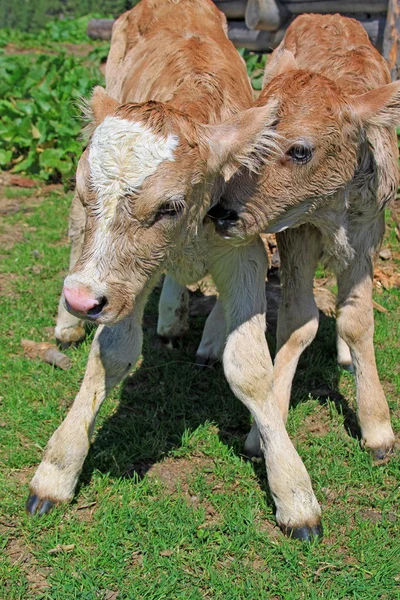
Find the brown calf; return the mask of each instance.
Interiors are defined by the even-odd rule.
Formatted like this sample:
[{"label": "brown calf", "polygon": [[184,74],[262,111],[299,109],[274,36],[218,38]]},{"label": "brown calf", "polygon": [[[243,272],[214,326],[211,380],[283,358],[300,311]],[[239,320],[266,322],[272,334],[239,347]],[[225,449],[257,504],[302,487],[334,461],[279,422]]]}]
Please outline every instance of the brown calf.
[{"label": "brown calf", "polygon": [[[398,186],[398,153],[395,127],[400,121],[400,82],[391,83],[387,64],[370,42],[366,33],[357,21],[336,15],[304,15],[294,20],[281,44],[273,54],[265,72],[265,87],[257,102],[260,107],[276,101],[276,131],[281,137],[281,155],[264,166],[260,177],[244,172],[232,179],[221,203],[226,215],[218,221],[217,229],[226,237],[248,238],[262,231],[276,232],[281,259],[282,296],[278,325],[278,350],[274,367],[274,393],[284,419],[287,415],[293,378],[301,352],[314,340],[318,326],[318,312],[313,295],[313,277],[318,262],[322,261],[335,269],[338,284],[337,321],[339,364],[354,369],[357,392],[358,415],[363,443],[377,459],[383,459],[392,452],[394,440],[387,403],[379,380],[374,357],[372,291],[373,261],[384,234],[384,209],[394,197]],[[249,452],[258,452],[258,436],[254,426],[247,446]]]},{"label": "brown calf", "polygon": [[142,0],[136,8],[122,16],[115,24],[106,75],[107,91],[95,89],[90,106],[92,121],[90,141],[78,164],[77,191],[72,214],[72,261],[70,274],[64,282],[64,301],[68,314],[61,304],[56,335],[67,343],[82,337],[82,318],[101,324],[93,341],[83,384],[65,420],[50,439],[44,457],[33,478],[27,508],[30,513],[47,513],[53,503],[71,499],[88,450],[96,415],[109,390],[126,376],[140,356],[142,340],[142,314],[148,295],[165,270],[169,271],[161,298],[159,333],[173,335],[183,327],[180,318],[186,307],[186,284],[197,280],[210,271],[219,290],[219,301],[208,319],[199,353],[203,358],[223,355],[224,370],[233,391],[252,412],[262,439],[270,487],[276,501],[278,522],[286,531],[302,538],[319,532],[320,511],[306,470],[290,440],[276,403],[271,401],[272,365],[265,338],[265,252],[258,235],[247,245],[232,245],[216,234],[212,222],[202,223],[209,208],[218,201],[225,180],[240,164],[256,171],[276,146],[274,131],[267,127],[275,117],[275,104],[251,108],[251,93],[243,62],[226,37],[223,18],[210,0]]}]

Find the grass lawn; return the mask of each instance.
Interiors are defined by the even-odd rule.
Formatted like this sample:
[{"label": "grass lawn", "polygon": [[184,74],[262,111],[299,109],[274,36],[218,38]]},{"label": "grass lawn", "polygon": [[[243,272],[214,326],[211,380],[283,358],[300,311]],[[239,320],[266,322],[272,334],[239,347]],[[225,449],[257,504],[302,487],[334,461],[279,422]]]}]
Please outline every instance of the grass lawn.
[{"label": "grass lawn", "polygon": [[[73,504],[57,508],[46,518],[28,518],[23,511],[30,478],[41,459],[46,441],[64,417],[81,383],[91,336],[80,348],[67,351],[75,366],[69,372],[23,358],[20,338],[49,339],[68,258],[66,223],[71,196],[56,191],[45,197],[23,192],[5,188],[5,205],[14,209],[3,218],[0,235],[3,242],[0,280],[2,284],[0,436],[1,493],[0,500],[1,559],[0,574],[0,598],[6,600],[32,598],[64,599],[81,598],[195,599],[199,598],[291,600],[329,598],[400,599],[399,459],[377,468],[348,431],[354,431],[354,385],[351,375],[339,371],[335,363],[334,324],[328,317],[323,320],[317,340],[302,358],[296,381],[288,428],[311,475],[316,495],[323,507],[325,538],[318,546],[285,539],[276,526],[263,466],[246,462],[240,453],[249,427],[249,415],[229,390],[220,367],[199,373],[193,365],[194,353],[200,338],[204,317],[192,317],[193,328],[178,350],[170,351],[158,344],[155,333],[159,289],[154,292],[146,311],[143,360],[137,370],[107,401],[100,414],[93,444]],[[400,415],[396,400],[400,386],[399,361],[399,289],[377,294],[377,299],[390,313],[376,313],[376,343],[379,371],[391,405],[394,426],[399,432]]]},{"label": "grass lawn", "polygon": [[[135,373],[114,391],[101,410],[91,448],[74,501],[42,518],[29,518],[23,511],[29,483],[49,438],[65,416],[79,388],[93,331],[79,348],[66,351],[74,366],[66,372],[24,357],[20,339],[51,340],[60,290],[68,265],[67,218],[72,195],[63,193],[61,185],[46,194],[43,189],[6,187],[8,175],[0,176],[0,366],[2,385],[0,391],[0,600],[34,599],[171,600],[179,599],[264,600],[393,600],[400,599],[400,466],[398,454],[387,464],[374,467],[368,454],[361,449],[354,413],[354,381],[350,374],[337,369],[333,319],[323,317],[317,339],[302,357],[295,381],[288,430],[311,476],[316,495],[322,506],[325,536],[321,544],[306,544],[285,538],[275,524],[273,503],[268,491],[264,466],[246,461],[242,455],[243,443],[250,426],[249,415],[228,388],[220,366],[199,373],[193,363],[205,316],[192,316],[192,329],[179,348],[170,352],[156,340],[158,289],[153,293],[146,311],[144,353]],[[376,312],[376,348],[378,368],[392,412],[393,425],[399,440],[400,412],[397,400],[400,390],[400,289],[390,288],[390,271],[399,261],[380,261],[383,284],[374,298],[387,312]],[[59,157],[57,123],[53,121],[54,146],[43,145],[46,160],[34,153],[44,130],[39,122],[32,134],[36,140],[26,152],[26,164],[51,182]],[[399,246],[392,221],[388,229],[386,244],[399,259]],[[13,110],[31,109],[10,103],[9,131],[14,125]],[[75,148],[61,157],[68,174]],[[20,164],[7,146],[0,159]],[[52,111],[58,101],[45,89]],[[271,350],[275,345],[273,325],[268,334]]]}]

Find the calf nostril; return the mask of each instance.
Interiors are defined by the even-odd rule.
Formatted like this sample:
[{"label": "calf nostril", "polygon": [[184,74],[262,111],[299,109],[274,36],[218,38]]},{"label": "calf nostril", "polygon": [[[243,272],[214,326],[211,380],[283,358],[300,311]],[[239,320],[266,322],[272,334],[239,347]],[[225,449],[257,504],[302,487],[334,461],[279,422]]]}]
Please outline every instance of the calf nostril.
[{"label": "calf nostril", "polygon": [[230,226],[234,223],[239,219],[238,213],[236,211],[224,208],[221,204],[217,204],[210,209],[207,214],[209,217],[217,222],[219,226]]},{"label": "calf nostril", "polygon": [[98,304],[92,308],[87,311],[87,316],[97,317],[103,310],[108,304],[108,300],[104,295],[100,300]]}]

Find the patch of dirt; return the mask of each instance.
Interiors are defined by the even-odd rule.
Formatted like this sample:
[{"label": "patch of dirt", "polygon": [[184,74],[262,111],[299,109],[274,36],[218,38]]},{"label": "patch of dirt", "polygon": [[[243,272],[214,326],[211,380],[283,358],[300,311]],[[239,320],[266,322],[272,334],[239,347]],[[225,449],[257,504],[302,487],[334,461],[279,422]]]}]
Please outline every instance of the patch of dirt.
[{"label": "patch of dirt", "polygon": [[150,466],[147,471],[147,476],[160,480],[170,493],[175,492],[178,486],[187,494],[190,495],[187,479],[194,471],[213,464],[213,460],[204,456],[195,456],[188,459],[182,458],[176,459],[172,458],[168,458],[161,462]]},{"label": "patch of dirt", "polygon": [[[331,429],[331,420],[327,406],[322,406],[311,414],[306,416],[300,427],[300,433],[296,437],[297,440],[304,439],[308,433],[311,433],[313,437],[322,437],[328,434]],[[314,390],[312,395],[317,395]]]},{"label": "patch of dirt", "polygon": [[51,586],[48,581],[48,576],[51,569],[48,567],[39,567],[33,554],[24,545],[20,539],[16,538],[10,538],[5,549],[5,553],[13,566],[18,565],[28,581],[28,589],[34,598],[36,594],[47,591]]},{"label": "patch of dirt", "polygon": [[87,42],[81,43],[69,43],[65,42],[61,44],[61,45],[66,51],[76,56],[81,57],[85,57],[89,55],[89,53],[96,47],[92,44]]},{"label": "patch of dirt", "polygon": [[[12,273],[0,273],[0,297],[6,297],[15,298],[17,295],[13,287],[13,282],[18,278],[16,274]],[[2,237],[0,233],[0,246],[2,243]]]}]

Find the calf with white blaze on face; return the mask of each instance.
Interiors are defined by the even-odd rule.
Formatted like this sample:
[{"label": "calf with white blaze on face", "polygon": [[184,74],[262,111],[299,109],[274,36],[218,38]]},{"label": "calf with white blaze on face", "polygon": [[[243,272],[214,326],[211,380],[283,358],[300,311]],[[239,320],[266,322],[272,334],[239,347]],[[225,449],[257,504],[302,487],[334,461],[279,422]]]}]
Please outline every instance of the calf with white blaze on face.
[{"label": "calf with white blaze on face", "polygon": [[252,107],[252,93],[243,61],[227,38],[225,19],[210,0],[143,0],[115,22],[106,74],[106,90],[95,88],[88,110],[90,114],[89,143],[79,162],[71,218],[71,264],[59,310],[56,335],[63,343],[77,342],[83,335],[83,319],[100,324],[91,347],[83,383],[67,416],[48,443],[45,454],[31,482],[27,508],[29,513],[46,514],[55,503],[71,500],[88,450],[96,416],[109,390],[127,376],[140,355],[142,344],[142,317],[147,298],[165,270],[167,274],[160,302],[159,334],[169,336],[182,334],[187,325],[183,316],[188,303],[185,285],[211,273],[219,291],[219,299],[207,322],[198,354],[204,362],[222,356],[226,376],[234,393],[249,408],[260,431],[270,487],[276,503],[278,523],[286,533],[303,539],[321,534],[319,509],[306,469],[288,437],[280,410],[272,395],[272,364],[265,337],[265,278],[267,262],[264,246],[257,235],[247,244],[231,244],[216,233],[213,221],[205,218],[208,210],[219,200],[227,179],[241,166],[256,172],[276,152],[275,101],[260,107]]},{"label": "calf with white blaze on face", "polygon": [[[384,59],[371,44],[365,31],[357,21],[337,15],[302,15],[291,24],[281,44],[273,53],[266,69],[263,90],[256,103],[259,108],[276,102],[275,127],[281,150],[280,155],[266,163],[257,176],[243,170],[231,179],[219,206],[213,209],[221,214],[216,227],[223,237],[244,241],[261,232],[276,233],[281,263],[282,296],[279,311],[273,393],[283,419],[287,418],[292,382],[301,353],[314,340],[318,327],[318,311],[313,294],[313,280],[318,261],[327,264],[336,272],[338,285],[337,312],[338,363],[354,372],[357,396],[357,411],[363,444],[377,461],[387,460],[393,452],[394,439],[387,402],[377,373],[373,343],[374,327],[372,297],[373,262],[382,242],[384,231],[384,210],[395,197],[399,181],[396,125],[400,125],[400,81],[390,83],[389,69]],[[248,441],[248,451],[255,454],[260,450],[256,423]]]}]

